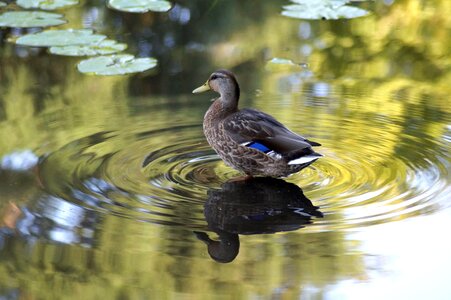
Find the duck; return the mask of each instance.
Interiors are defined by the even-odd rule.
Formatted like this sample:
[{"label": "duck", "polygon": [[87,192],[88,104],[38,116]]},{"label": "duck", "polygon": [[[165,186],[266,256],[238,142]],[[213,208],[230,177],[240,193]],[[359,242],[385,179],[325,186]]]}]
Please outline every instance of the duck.
[{"label": "duck", "polygon": [[249,178],[256,176],[273,177],[286,177],[307,167],[324,155],[314,151],[312,147],[321,146],[321,144],[310,140],[292,131],[269,114],[250,108],[239,109],[240,88],[235,75],[229,70],[221,69],[212,73],[204,84],[191,92],[195,94],[212,90],[220,95],[215,99],[205,114],[203,122],[203,131],[207,141],[222,160],[229,166],[243,173]]}]

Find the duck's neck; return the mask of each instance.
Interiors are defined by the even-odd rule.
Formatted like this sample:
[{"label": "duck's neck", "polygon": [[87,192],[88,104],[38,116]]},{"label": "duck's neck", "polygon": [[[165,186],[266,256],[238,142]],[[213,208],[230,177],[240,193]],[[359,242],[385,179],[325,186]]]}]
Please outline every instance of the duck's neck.
[{"label": "duck's neck", "polygon": [[234,110],[224,106],[220,98],[219,98],[215,100],[207,111],[204,117],[204,124],[207,123],[214,127],[217,123],[225,118],[238,109]]},{"label": "duck's neck", "polygon": [[220,97],[215,100],[214,101],[206,113],[204,119],[204,124],[210,124],[209,127],[215,127],[218,123],[220,121],[232,114],[238,111],[238,103],[240,92],[239,87],[230,87],[226,89],[220,91]]},{"label": "duck's neck", "polygon": [[233,91],[228,91],[220,94],[222,95],[214,102],[219,102],[221,105],[220,109],[223,113],[228,114],[236,112],[238,110],[239,90],[231,90]]},{"label": "duck's neck", "polygon": [[227,84],[220,86],[218,91],[220,95],[220,97],[215,101],[221,103],[221,111],[226,114],[235,113],[238,109],[238,103],[240,95],[240,89],[236,81],[228,81]]}]

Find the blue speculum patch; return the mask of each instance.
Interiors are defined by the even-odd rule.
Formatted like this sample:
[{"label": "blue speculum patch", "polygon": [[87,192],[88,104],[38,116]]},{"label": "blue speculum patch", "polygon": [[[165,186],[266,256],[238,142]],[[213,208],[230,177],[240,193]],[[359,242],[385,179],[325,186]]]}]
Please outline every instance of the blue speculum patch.
[{"label": "blue speculum patch", "polygon": [[253,142],[246,146],[248,146],[248,147],[256,149],[265,153],[266,153],[270,151],[272,150],[270,149],[264,145],[258,142]]}]

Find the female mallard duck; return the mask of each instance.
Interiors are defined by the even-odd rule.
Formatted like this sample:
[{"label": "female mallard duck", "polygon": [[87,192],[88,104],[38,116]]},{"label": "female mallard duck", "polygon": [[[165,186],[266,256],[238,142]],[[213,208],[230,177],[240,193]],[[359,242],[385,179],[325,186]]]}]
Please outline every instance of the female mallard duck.
[{"label": "female mallard duck", "polygon": [[248,108],[239,110],[238,105],[240,90],[234,74],[226,70],[218,70],[211,75],[205,84],[192,92],[197,93],[212,90],[220,94],[220,97],[216,99],[205,114],[203,126],[204,133],[208,142],[226,164],[250,176],[258,175],[262,176],[283,177],[299,171],[323,156],[313,151],[312,146],[320,146],[320,144],[309,140],[291,131],[271,116],[257,110]]}]

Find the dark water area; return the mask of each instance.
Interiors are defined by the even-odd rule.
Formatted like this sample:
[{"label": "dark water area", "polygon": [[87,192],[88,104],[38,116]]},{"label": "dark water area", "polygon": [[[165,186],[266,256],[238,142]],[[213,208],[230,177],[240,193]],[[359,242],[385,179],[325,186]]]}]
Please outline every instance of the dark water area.
[{"label": "dark water area", "polygon": [[[104,3],[88,1],[60,11],[69,23],[54,28],[89,28],[127,45],[127,52],[138,57],[154,57],[159,61],[157,67],[141,73],[121,76],[98,76],[79,73],[76,66],[80,58],[51,55],[47,49],[14,45],[14,39],[38,29],[0,28],[0,299],[450,299],[451,241],[446,231],[451,225],[450,193],[451,91],[451,1],[378,1],[358,4],[372,13],[353,19],[327,20],[302,20],[283,16],[280,11],[290,1],[197,1],[173,1],[170,12],[126,13],[109,9]],[[219,67],[234,71],[241,86],[240,107],[253,107],[271,114],[294,131],[323,144],[314,149],[325,156],[301,172],[284,179],[257,178],[249,181],[234,180],[242,174],[224,164],[206,142],[202,129],[202,119],[216,94],[191,94]]]}]

